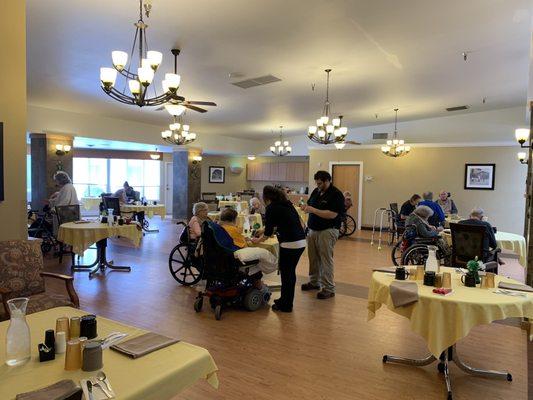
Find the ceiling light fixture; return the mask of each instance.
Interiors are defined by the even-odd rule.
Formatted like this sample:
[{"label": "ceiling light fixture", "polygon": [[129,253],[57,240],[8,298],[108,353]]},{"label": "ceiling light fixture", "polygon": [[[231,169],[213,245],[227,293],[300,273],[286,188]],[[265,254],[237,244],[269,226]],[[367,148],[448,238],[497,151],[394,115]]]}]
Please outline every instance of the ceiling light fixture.
[{"label": "ceiling light fixture", "polygon": [[[113,68],[104,67],[100,69],[100,79],[102,88],[107,95],[120,102],[141,107],[162,105],[172,101],[185,101],[184,97],[176,95],[182,78],[177,73],[177,57],[180,52],[178,48],[171,51],[174,56],[174,73],[166,73],[165,78],[162,82],[163,94],[158,95],[154,87],[154,97],[147,97],[148,89],[152,83],[156,72],[161,64],[163,57],[162,52],[148,50],[146,29],[148,25],[143,21],[143,7],[147,19],[151,8],[150,1],[143,5],[143,0],[139,0],[139,19],[135,24],[136,30],[130,55],[123,51],[112,51],[112,58]],[[118,90],[115,85],[118,73],[125,79],[122,91]],[[133,60],[135,53],[138,59],[134,65]],[[125,92],[128,87],[131,95]]]},{"label": "ceiling light fixture", "polygon": [[405,144],[404,140],[398,138],[397,126],[398,112],[398,108],[394,109],[395,113],[395,120],[394,131],[392,140],[387,140],[387,144],[381,147],[381,151],[386,155],[392,157],[400,157],[406,155],[410,152],[411,148],[410,146]]},{"label": "ceiling light fixture", "polygon": [[255,155],[249,155],[247,156],[248,160],[253,161],[257,158],[256,157]]},{"label": "ceiling light fixture", "polygon": [[282,132],[283,126],[280,126],[279,140],[275,142],[273,146],[270,147],[270,150],[274,155],[279,156],[285,156],[291,153],[292,149],[288,141],[283,141]]},{"label": "ceiling light fixture", "polygon": [[329,88],[329,78],[331,69],[326,69],[327,77],[327,83],[326,98],[323,110],[322,116],[316,121],[316,125],[309,126],[308,131],[308,138],[313,142],[326,145],[333,143],[343,143],[347,134],[347,128],[342,126],[342,121],[343,115],[336,118],[331,118],[330,115]]},{"label": "ceiling light fixture", "polygon": [[[153,160],[159,160],[161,156],[159,153],[152,153],[151,152],[150,157]],[[157,148],[154,150],[157,152]]]},{"label": "ceiling light fixture", "polygon": [[197,134],[193,132],[190,132],[190,127],[188,124],[184,124],[181,116],[179,117],[174,116],[174,122],[169,125],[169,130],[162,131],[161,135],[163,140],[168,143],[172,145],[179,145],[177,146],[185,145],[191,143],[196,140]]}]

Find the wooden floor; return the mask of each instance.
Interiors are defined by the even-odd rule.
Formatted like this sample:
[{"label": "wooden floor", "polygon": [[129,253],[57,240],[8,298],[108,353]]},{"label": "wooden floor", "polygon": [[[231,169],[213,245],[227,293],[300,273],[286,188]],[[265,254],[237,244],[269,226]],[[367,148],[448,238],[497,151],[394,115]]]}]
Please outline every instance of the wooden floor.
[{"label": "wooden floor", "polygon": [[[366,295],[372,268],[390,264],[388,246],[379,251],[370,245],[368,232],[358,233],[356,240],[342,240],[337,243],[335,254],[337,297],[324,301],[316,300],[313,293],[297,291],[293,314],[279,314],[266,309],[251,313],[237,310],[225,313],[221,321],[216,321],[208,306],[199,314],[194,313],[193,306],[196,289],[182,287],[175,282],[168,271],[167,257],[178,238],[177,227],[168,220],[161,221],[156,217],[152,223],[161,226],[160,234],[147,234],[138,250],[124,241],[112,240],[107,253],[117,264],[133,266],[132,273],[111,272],[105,277],[88,278],[86,273],[75,273],[75,285],[81,300],[81,308],[99,315],[175,337],[209,349],[219,368],[220,389],[216,391],[205,382],[196,383],[175,399],[318,399],[322,400],[365,399],[445,399],[445,390],[442,376],[437,372],[436,365],[420,368],[382,364],[382,355],[386,353],[412,357],[424,357],[427,351],[423,339],[410,331],[407,320],[383,308],[374,320],[367,322]],[[515,378],[512,383],[468,376],[451,365],[454,399],[504,399],[527,400],[527,361],[528,347],[525,333],[516,327],[503,324],[492,324],[475,328],[467,338],[457,345],[465,361],[475,367],[490,369],[509,369]],[[66,262],[61,267],[54,258],[46,261],[47,270],[70,273]],[[305,254],[298,268],[299,281],[304,282],[308,264]]]}]

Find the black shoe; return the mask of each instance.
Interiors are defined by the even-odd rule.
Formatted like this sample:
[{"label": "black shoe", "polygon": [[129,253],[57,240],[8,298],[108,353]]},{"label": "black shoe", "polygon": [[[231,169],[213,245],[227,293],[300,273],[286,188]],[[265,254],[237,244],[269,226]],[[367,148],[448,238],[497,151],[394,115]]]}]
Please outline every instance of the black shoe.
[{"label": "black shoe", "polygon": [[278,304],[279,303],[274,303],[271,307],[271,308],[273,311],[277,311],[289,313],[292,312],[292,307],[284,307]]},{"label": "black shoe", "polygon": [[324,291],[326,290],[321,290],[321,291],[317,293],[317,299],[327,299],[331,298],[335,296],[335,294],[334,292]]},{"label": "black shoe", "polygon": [[301,285],[301,290],[303,291],[320,290],[320,286],[319,285],[315,285],[309,282]]}]

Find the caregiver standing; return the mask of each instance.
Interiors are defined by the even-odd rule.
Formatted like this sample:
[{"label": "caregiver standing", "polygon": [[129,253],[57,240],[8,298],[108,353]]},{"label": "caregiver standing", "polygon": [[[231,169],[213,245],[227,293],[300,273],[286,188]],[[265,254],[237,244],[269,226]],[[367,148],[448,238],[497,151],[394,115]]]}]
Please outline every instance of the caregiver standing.
[{"label": "caregiver standing", "polygon": [[263,190],[263,200],[266,205],[265,218],[265,228],[262,236],[258,238],[253,238],[252,242],[257,243],[265,240],[276,232],[280,246],[279,263],[282,284],[281,289],[281,297],[275,300],[271,310],[285,312],[292,312],[296,279],[296,268],[300,258],[306,246],[305,233],[299,216],[296,210],[284,192],[271,186],[265,186]]}]

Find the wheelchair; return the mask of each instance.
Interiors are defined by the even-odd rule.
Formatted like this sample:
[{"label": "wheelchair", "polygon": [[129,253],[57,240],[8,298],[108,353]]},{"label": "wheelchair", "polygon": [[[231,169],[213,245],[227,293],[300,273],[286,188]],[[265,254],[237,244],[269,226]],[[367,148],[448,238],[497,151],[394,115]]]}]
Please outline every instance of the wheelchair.
[{"label": "wheelchair", "polygon": [[28,230],[28,236],[31,237],[42,239],[41,246],[41,250],[43,254],[49,253],[53,249],[57,248],[59,245],[53,233],[53,217],[50,206],[46,205],[43,209],[42,214],[34,210],[28,210],[28,221],[29,225]]},{"label": "wheelchair", "polygon": [[213,222],[205,221],[202,228],[203,276],[206,281],[206,289],[198,294],[194,303],[194,311],[200,312],[203,306],[204,298],[208,298],[210,306],[214,311],[216,320],[220,320],[224,308],[232,306],[241,307],[249,311],[255,311],[269,302],[271,294],[266,286],[261,289],[256,288],[256,284],[262,277],[261,271],[250,275],[249,270],[258,265],[258,259],[243,263],[234,257],[234,250],[223,245],[217,238],[215,231],[220,228]]},{"label": "wheelchair", "polygon": [[342,215],[341,220],[341,225],[339,229],[339,237],[351,236],[355,231],[356,229],[356,223],[353,217],[346,213]]},{"label": "wheelchair", "polygon": [[184,228],[181,234],[178,244],[172,249],[168,259],[170,273],[174,279],[182,285],[187,286],[191,286],[200,282],[203,278],[203,261],[201,257],[196,257],[195,254],[198,243],[196,240],[191,240],[189,228],[185,222],[177,222],[178,226],[183,225]]},{"label": "wheelchair", "polygon": [[428,246],[436,246],[437,248],[436,255],[441,265],[450,265],[451,261],[451,255],[447,249],[440,244],[439,238],[425,238],[417,237],[416,227],[412,226],[407,226],[400,240],[396,243],[391,252],[391,257],[392,261],[395,266],[404,265],[425,265],[429,253],[428,250]]}]

